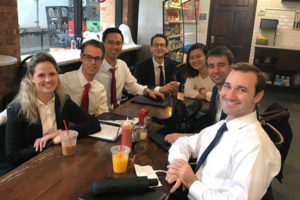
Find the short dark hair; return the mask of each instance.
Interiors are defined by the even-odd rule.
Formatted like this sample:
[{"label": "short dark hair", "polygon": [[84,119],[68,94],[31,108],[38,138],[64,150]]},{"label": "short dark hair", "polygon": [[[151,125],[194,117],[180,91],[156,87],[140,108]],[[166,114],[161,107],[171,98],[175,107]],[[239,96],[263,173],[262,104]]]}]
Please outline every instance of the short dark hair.
[{"label": "short dark hair", "polygon": [[102,55],[103,53],[102,57],[104,57],[105,51],[105,49],[103,43],[97,40],[93,39],[92,39],[90,40],[89,40],[83,43],[81,47],[81,53],[84,54],[85,47],[88,46],[92,46],[96,48],[98,48],[102,50]]},{"label": "short dark hair", "polygon": [[228,60],[229,65],[233,64],[234,60],[234,57],[232,52],[228,47],[224,46],[217,46],[208,51],[206,59],[207,59],[211,56],[226,56]]},{"label": "short dark hair", "polygon": [[111,28],[107,28],[103,33],[102,38],[102,42],[105,42],[106,39],[108,34],[111,33],[117,33],[121,35],[122,39],[122,43],[124,42],[124,38],[122,33],[118,28],[112,27]]},{"label": "short dark hair", "polygon": [[167,37],[163,34],[157,33],[159,34],[155,34],[155,35],[151,37],[151,46],[153,46],[153,42],[155,38],[161,37],[162,38],[166,41],[166,45],[168,46],[168,41]]},{"label": "short dark hair", "polygon": [[256,77],[257,77],[257,81],[255,87],[255,95],[259,93],[259,92],[264,90],[265,86],[265,79],[261,70],[254,65],[249,63],[243,62],[239,62],[241,63],[237,63],[233,65],[232,66],[232,70],[234,71],[251,72],[255,73]]},{"label": "short dark hair", "polygon": [[191,51],[196,50],[194,49],[198,49],[202,51],[205,56],[207,55],[208,50],[206,46],[204,44],[200,43],[196,43],[192,45],[189,49],[187,55],[187,77],[195,77],[199,75],[199,71],[194,69],[190,64],[189,60]]}]

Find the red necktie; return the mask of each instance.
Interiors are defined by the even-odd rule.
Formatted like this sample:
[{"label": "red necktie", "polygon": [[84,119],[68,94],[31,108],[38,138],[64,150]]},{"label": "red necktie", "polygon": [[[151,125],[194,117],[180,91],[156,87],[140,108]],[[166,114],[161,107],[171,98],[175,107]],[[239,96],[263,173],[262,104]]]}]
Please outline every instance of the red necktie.
[{"label": "red necktie", "polygon": [[88,112],[89,100],[88,93],[91,86],[90,82],[89,84],[88,82],[85,86],[85,89],[83,93],[80,107],[85,111]]},{"label": "red necktie", "polygon": [[110,70],[112,74],[111,89],[111,105],[112,103],[115,109],[117,107],[117,103],[116,88],[116,83],[115,72],[116,68],[110,68]]}]

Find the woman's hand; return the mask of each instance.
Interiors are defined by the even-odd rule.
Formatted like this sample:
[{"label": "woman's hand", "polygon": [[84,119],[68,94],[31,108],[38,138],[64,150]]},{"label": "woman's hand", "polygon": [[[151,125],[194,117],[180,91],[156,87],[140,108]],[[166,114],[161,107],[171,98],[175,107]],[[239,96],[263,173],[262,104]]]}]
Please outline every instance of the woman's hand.
[{"label": "woman's hand", "polygon": [[174,134],[169,134],[165,136],[165,141],[171,144],[172,144],[179,138],[185,136],[192,136],[193,134],[188,133],[184,134],[180,133],[172,133]]},{"label": "woman's hand", "polygon": [[37,138],[34,143],[34,147],[36,151],[40,151],[41,153],[45,147],[48,141],[48,140],[53,139],[53,143],[56,144],[60,143],[59,133],[63,131],[60,129],[59,129],[55,131],[42,137],[43,138]]}]

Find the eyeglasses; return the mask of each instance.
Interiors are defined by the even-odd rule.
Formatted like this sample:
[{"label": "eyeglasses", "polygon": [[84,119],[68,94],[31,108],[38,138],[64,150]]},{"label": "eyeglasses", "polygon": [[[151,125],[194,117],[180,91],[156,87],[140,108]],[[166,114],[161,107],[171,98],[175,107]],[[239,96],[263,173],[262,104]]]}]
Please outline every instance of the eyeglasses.
[{"label": "eyeglasses", "polygon": [[154,46],[156,48],[160,47],[163,48],[167,46],[166,44],[160,43],[155,43],[151,46]]},{"label": "eyeglasses", "polygon": [[118,41],[117,42],[109,40],[104,43],[108,43],[110,45],[122,46],[122,42]]},{"label": "eyeglasses", "polygon": [[91,62],[93,59],[96,63],[100,63],[103,59],[103,57],[99,57],[99,56],[94,57],[88,54],[82,54],[83,57],[86,61]]}]

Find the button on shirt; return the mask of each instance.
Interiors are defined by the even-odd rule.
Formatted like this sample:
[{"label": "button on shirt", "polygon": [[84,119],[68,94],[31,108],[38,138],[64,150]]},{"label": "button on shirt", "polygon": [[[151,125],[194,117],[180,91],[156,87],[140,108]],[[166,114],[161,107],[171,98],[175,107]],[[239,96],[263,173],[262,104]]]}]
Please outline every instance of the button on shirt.
[{"label": "button on shirt", "polygon": [[[256,200],[262,198],[268,188],[271,181],[278,173],[280,169],[281,161],[280,154],[273,143],[263,129],[256,117],[256,111],[245,116],[226,122],[228,130],[224,132],[220,140],[212,150],[205,161],[196,173],[197,181],[194,182],[189,189],[189,199],[218,200],[231,199],[229,200],[242,199]],[[188,162],[190,156],[199,159],[202,154],[215,136],[217,131],[226,120],[221,121],[205,129],[198,134],[188,137],[179,138],[171,147],[169,151],[169,163],[177,158],[181,158]]]},{"label": "button on shirt", "polygon": [[46,105],[38,99],[37,100],[37,105],[39,112],[41,122],[43,131],[43,136],[51,133],[57,130],[56,117],[54,107],[55,99],[55,95]]},{"label": "button on shirt", "polygon": [[[80,106],[82,98],[83,93],[85,89],[85,86],[88,82],[82,73],[81,67],[79,70],[64,73],[59,75],[59,78],[66,92],[77,105]],[[89,102],[88,113],[92,115],[99,115],[103,113],[108,111],[107,100],[106,91],[104,87],[101,83],[94,79],[89,83],[91,83],[91,87],[88,93],[89,97]]]},{"label": "button on shirt", "polygon": [[160,87],[159,84],[160,86],[160,70],[159,66],[162,66],[163,75],[165,78],[165,69],[164,62],[163,60],[162,64],[157,63],[154,59],[155,58],[152,58],[154,67],[155,79],[155,83],[156,87],[154,89],[155,91],[159,91]]},{"label": "button on shirt", "polygon": [[116,89],[117,103],[120,104],[122,94],[123,86],[128,92],[129,93],[135,95],[143,95],[143,93],[144,89],[148,87],[147,86],[143,86],[139,84],[138,84],[136,79],[131,73],[127,65],[123,60],[117,59],[117,63],[116,66],[112,66],[104,59],[100,69],[98,73],[96,74],[95,79],[99,81],[105,88],[107,95],[107,104],[110,109],[111,107],[111,84],[112,74],[110,70],[110,68],[115,67],[117,68],[115,72],[116,82]]}]

